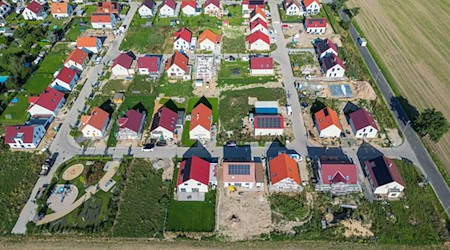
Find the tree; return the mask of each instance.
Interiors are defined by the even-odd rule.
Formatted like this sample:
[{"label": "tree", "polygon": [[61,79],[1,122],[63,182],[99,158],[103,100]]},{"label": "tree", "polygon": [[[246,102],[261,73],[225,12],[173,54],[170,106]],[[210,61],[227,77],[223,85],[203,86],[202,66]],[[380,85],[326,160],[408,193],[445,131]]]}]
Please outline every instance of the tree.
[{"label": "tree", "polygon": [[360,12],[360,7],[356,7],[349,9],[350,17],[351,18],[353,18],[357,16]]},{"label": "tree", "polygon": [[340,23],[342,27],[346,30],[348,30],[350,26],[350,21],[348,20],[344,21],[343,19]]},{"label": "tree", "polygon": [[343,7],[346,1],[349,1],[347,0],[335,0],[332,4],[334,10],[337,12]]},{"label": "tree", "polygon": [[5,83],[5,87],[9,90],[15,89],[14,90],[18,89],[18,82],[16,77],[10,76],[12,77],[8,77]]},{"label": "tree", "polygon": [[419,135],[423,137],[428,135],[430,139],[434,142],[438,142],[442,137],[445,134],[449,131],[450,125],[448,121],[440,111],[438,111],[434,108],[428,108],[418,115],[414,122],[414,128]]},{"label": "tree", "polygon": [[48,33],[46,39],[47,39],[49,43],[53,44],[57,42],[58,38],[57,33],[52,31]]}]

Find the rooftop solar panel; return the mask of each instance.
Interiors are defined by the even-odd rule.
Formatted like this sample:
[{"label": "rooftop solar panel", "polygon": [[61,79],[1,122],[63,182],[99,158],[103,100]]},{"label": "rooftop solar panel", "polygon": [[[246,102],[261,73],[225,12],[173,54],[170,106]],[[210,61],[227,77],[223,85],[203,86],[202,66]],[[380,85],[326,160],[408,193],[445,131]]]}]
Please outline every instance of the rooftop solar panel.
[{"label": "rooftop solar panel", "polygon": [[258,116],[257,118],[256,116],[257,122],[257,127],[260,128],[282,128],[282,126],[281,121],[279,116]]},{"label": "rooftop solar panel", "polygon": [[239,164],[231,164],[230,166],[229,164],[228,173],[230,175],[250,175],[250,165],[246,164],[247,165]]}]

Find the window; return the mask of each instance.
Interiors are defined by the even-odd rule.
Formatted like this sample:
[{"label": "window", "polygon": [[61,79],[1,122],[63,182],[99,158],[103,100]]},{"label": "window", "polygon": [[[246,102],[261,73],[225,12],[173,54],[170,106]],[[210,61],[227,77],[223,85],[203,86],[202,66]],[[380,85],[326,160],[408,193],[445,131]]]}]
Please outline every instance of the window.
[{"label": "window", "polygon": [[189,185],[187,184],[189,183],[184,183],[185,186]]},{"label": "window", "polygon": [[180,188],[180,192],[186,192],[186,189],[184,188]]},{"label": "window", "polygon": [[372,127],[369,131],[370,132],[374,131],[373,130]]},{"label": "window", "polygon": [[328,175],[328,180],[331,180],[332,179],[331,175]]},{"label": "window", "polygon": [[364,128],[363,131],[364,132],[367,130]]},{"label": "window", "polygon": [[349,176],[347,176],[344,178],[348,181],[349,180]]},{"label": "window", "polygon": [[197,183],[197,186],[201,186],[201,183]]}]

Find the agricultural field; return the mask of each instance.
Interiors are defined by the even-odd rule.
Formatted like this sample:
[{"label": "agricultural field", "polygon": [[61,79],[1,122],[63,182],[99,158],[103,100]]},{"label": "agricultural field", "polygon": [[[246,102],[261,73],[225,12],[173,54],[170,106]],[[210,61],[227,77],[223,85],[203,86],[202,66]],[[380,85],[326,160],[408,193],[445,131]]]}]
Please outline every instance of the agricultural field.
[{"label": "agricultural field", "polygon": [[[450,120],[450,98],[449,78],[450,66],[447,56],[450,52],[447,42],[450,36],[450,26],[446,25],[442,26],[441,23],[450,23],[450,5],[448,1],[433,1],[433,7],[429,7],[425,2],[417,0],[410,0],[407,5],[397,1],[380,1],[350,0],[347,5],[351,7],[357,6],[361,8],[360,14],[356,15],[356,21],[368,41],[369,50],[376,55],[375,59],[383,64],[386,78],[397,87],[396,95],[403,95],[411,105],[420,110],[430,107],[434,107],[438,110],[443,112],[446,118]],[[441,161],[450,173],[450,133],[446,134],[439,143],[429,143]]]},{"label": "agricultural field", "polygon": [[170,200],[170,195],[169,195],[171,183],[162,181],[162,170],[155,170],[150,162],[139,159],[133,159],[130,166],[125,191],[122,196],[122,202],[120,206],[120,211],[113,229],[113,235],[121,237],[163,237],[164,224],[166,215]]},{"label": "agricultural field", "polygon": [[0,235],[9,234],[14,226],[19,215],[29,196],[34,185],[38,178],[37,174],[44,159],[43,155],[39,155],[25,152],[14,152],[7,150],[0,149],[0,174]]},{"label": "agricultural field", "polygon": [[236,62],[229,62],[222,60],[220,70],[218,74],[218,81],[217,79],[218,86],[231,85],[243,85],[259,83],[266,83],[272,81],[277,81],[276,76],[250,76],[250,62],[241,61],[239,58]]}]

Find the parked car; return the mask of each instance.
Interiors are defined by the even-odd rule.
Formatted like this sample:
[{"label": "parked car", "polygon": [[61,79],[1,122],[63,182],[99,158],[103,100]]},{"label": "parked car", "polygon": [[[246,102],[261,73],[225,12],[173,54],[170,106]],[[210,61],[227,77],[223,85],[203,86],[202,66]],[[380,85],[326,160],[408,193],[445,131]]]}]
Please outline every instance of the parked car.
[{"label": "parked car", "polygon": [[152,152],[154,150],[155,144],[153,143],[147,143],[149,144],[145,144],[142,148],[142,151],[145,152]]},{"label": "parked car", "polygon": [[156,145],[157,146],[166,146],[167,145],[167,141],[163,140],[161,140],[157,142]]},{"label": "parked car", "polygon": [[236,141],[232,140],[228,141],[226,143],[227,148],[228,147],[236,147],[237,145]]},{"label": "parked car", "polygon": [[244,56],[240,59],[243,61],[249,61],[250,60],[248,56]]}]

